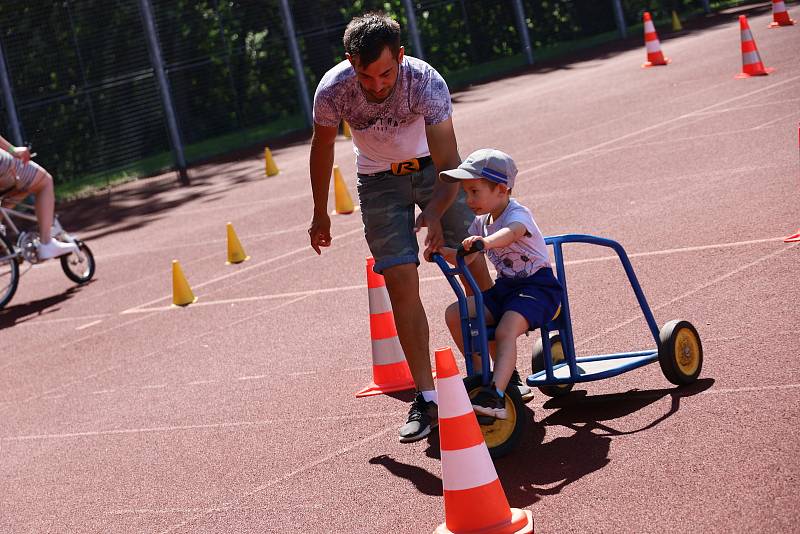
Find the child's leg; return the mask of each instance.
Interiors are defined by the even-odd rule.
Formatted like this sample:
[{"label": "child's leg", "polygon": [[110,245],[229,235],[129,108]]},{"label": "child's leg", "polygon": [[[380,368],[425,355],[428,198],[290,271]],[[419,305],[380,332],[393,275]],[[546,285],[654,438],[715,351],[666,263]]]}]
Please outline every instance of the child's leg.
[{"label": "child's leg", "polygon": [[528,330],[528,321],[519,313],[509,309],[503,315],[495,331],[496,351],[494,370],[494,379],[495,387],[501,392],[505,391],[515,367],[517,359],[517,338]]},{"label": "child's leg", "polygon": [[[464,347],[461,328],[461,321],[458,302],[451,304],[446,310],[445,316],[446,322],[452,337],[460,352],[464,355]],[[475,303],[474,297],[468,297],[468,311],[472,319],[476,316]],[[484,307],[484,314],[487,325],[494,324],[494,319],[490,311]],[[474,369],[480,369],[481,361],[479,353],[474,353],[472,357]],[[492,344],[490,341],[490,352],[492,352]]]},{"label": "child's leg", "polygon": [[49,242],[51,238],[51,230],[54,219],[55,200],[53,179],[46,171],[42,170],[37,173],[29,190],[35,195],[36,216],[39,227],[40,240],[44,245]]}]

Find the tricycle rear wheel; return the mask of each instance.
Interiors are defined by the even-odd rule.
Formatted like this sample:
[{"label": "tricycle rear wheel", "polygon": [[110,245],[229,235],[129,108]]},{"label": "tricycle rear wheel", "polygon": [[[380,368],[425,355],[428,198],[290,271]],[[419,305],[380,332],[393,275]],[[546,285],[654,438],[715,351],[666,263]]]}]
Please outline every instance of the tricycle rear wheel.
[{"label": "tricycle rear wheel", "polygon": [[687,321],[674,320],[667,323],[661,328],[659,337],[658,358],[663,373],[669,382],[679,386],[693,383],[699,375],[702,369],[703,353],[702,346],[699,335],[693,325]]},{"label": "tricycle rear wheel", "polygon": [[[509,384],[505,391],[507,419],[496,419],[492,425],[479,425],[489,452],[492,458],[499,458],[506,455],[515,447],[527,424],[527,418],[523,403],[517,386]],[[482,375],[473,375],[464,378],[464,384],[470,399],[474,398],[479,392],[483,386]]]},{"label": "tricycle rear wheel", "polygon": [[[552,362],[554,366],[566,360],[559,333],[557,331],[549,332],[549,337],[551,345],[551,350]],[[545,369],[543,344],[540,337],[534,344],[532,355],[532,373],[536,373]],[[562,385],[544,386],[539,387],[540,391],[547,396],[556,398],[564,396],[570,393],[575,384],[560,384]]]}]

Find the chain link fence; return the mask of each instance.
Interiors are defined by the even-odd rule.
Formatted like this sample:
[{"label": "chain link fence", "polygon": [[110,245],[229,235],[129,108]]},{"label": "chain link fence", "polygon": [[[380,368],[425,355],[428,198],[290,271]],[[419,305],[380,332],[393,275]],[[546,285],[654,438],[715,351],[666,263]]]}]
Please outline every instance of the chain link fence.
[{"label": "chain link fence", "polygon": [[537,52],[558,44],[607,34],[610,40],[625,35],[628,25],[639,23],[643,9],[668,18],[672,10],[708,12],[717,4],[702,0],[356,0],[348,2],[329,0],[67,0],[0,4],[0,92],[0,133],[15,144],[32,144],[41,164],[50,170],[60,185],[107,179],[123,174],[145,175],[170,167],[178,167],[309,127],[311,98],[321,75],[343,58],[341,38],[349,19],[367,10],[383,10],[401,22],[407,52],[434,65],[453,87],[474,81],[489,72],[500,72],[536,61]]}]

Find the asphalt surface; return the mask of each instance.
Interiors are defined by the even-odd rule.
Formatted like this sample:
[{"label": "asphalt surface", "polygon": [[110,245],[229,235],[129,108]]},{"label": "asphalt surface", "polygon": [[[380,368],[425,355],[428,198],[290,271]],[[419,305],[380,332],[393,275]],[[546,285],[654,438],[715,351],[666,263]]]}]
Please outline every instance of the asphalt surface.
[{"label": "asphalt surface", "polygon": [[[407,394],[356,399],[354,393],[372,380],[365,263],[368,254],[358,213],[333,217],[333,245],[319,257],[308,247],[306,230],[311,212],[307,141],[272,150],[281,174],[266,179],[259,156],[192,168],[193,186],[178,189],[172,175],[126,185],[97,200],[73,205],[65,218],[94,251],[99,266],[94,282],[76,289],[53,261],[25,272],[15,299],[0,315],[0,532],[138,532],[425,533],[445,520],[437,437],[402,445],[396,437],[408,409]],[[800,227],[798,129],[800,117],[800,26],[768,30],[769,12],[751,12],[750,24],[764,63],[777,70],[768,76],[742,80],[739,29],[735,16],[667,38],[659,29],[670,66],[643,70],[644,47],[610,52],[473,87],[455,94],[454,122],[462,155],[490,145],[512,154],[521,170],[513,196],[530,207],[544,234],[587,233],[615,239],[626,248],[659,326],[672,319],[688,319],[698,328],[706,355],[700,381],[684,389],[672,387],[655,364],[607,380],[578,385],[567,400],[552,401],[539,393],[529,407],[530,426],[519,447],[495,465],[511,506],[532,510],[537,533],[590,532],[794,532],[800,518],[799,355],[800,246],[781,241]],[[579,355],[646,349],[654,345],[618,262],[605,249],[578,244],[566,251],[575,336]],[[434,264],[419,268],[433,347],[451,345],[442,314],[454,295]],[[171,308],[171,260],[178,259],[199,302],[184,308]],[[232,221],[250,261],[226,266],[225,222]],[[339,139],[335,158],[355,199],[355,174],[350,140]],[[528,371],[531,340],[520,341],[520,367]]]}]

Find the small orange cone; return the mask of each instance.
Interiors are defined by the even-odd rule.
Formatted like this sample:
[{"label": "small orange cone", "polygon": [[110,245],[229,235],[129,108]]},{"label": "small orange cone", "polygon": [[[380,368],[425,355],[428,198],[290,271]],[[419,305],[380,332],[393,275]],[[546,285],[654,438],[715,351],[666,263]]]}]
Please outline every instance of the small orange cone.
[{"label": "small orange cone", "polygon": [[271,152],[269,148],[265,148],[264,154],[265,158],[265,172],[268,177],[273,176],[279,174],[279,170],[273,159]]},{"label": "small orange cone", "polygon": [[438,402],[439,430],[445,514],[446,521],[435,530],[433,534],[524,534],[533,533],[533,519],[530,511],[510,507],[498,477],[451,349],[443,348],[435,351],[435,357],[437,374],[436,387]]},{"label": "small orange cone", "polygon": [[235,264],[243,262],[249,259],[251,256],[247,256],[236,234],[231,222],[227,222],[227,254],[228,258],[226,264]]},{"label": "small orange cone", "polygon": [[743,71],[735,76],[736,79],[748,78],[752,76],[757,76],[766,75],[776,70],[772,68],[765,68],[762,61],[745,15],[740,15],[741,50],[742,54]]},{"label": "small orange cone", "polygon": [[352,136],[349,125],[347,121],[343,121],[343,135],[347,138],[352,138]]},{"label": "small orange cone", "polygon": [[784,242],[787,243],[800,242],[800,230],[799,228],[798,232],[785,238],[784,237]]},{"label": "small orange cone", "polygon": [[197,297],[195,297],[183,273],[178,260],[173,260],[172,264],[173,292],[173,305],[178,306],[185,306],[197,301]]},{"label": "small orange cone", "polygon": [[348,191],[345,183],[343,179],[338,165],[333,166],[334,183],[335,205],[335,214],[350,214],[354,212],[354,207],[352,199]]},{"label": "small orange cone", "polygon": [[644,24],[644,34],[647,56],[647,62],[642,65],[642,68],[648,68],[654,66],[664,66],[672,61],[663,55],[657,33],[653,22],[650,13],[645,11],[643,16]]},{"label": "small orange cone", "polygon": [[391,304],[383,276],[374,272],[373,267],[375,263],[374,258],[368,257],[366,269],[369,300],[370,320],[370,330],[372,350],[373,370],[373,381],[356,393],[356,397],[362,397],[413,389],[415,384],[397,335]]},{"label": "small orange cone", "polygon": [[795,24],[794,20],[790,18],[784,2],[783,0],[772,0],[772,6],[773,22],[769,24],[768,28],[775,28],[783,26],[790,26]]}]

